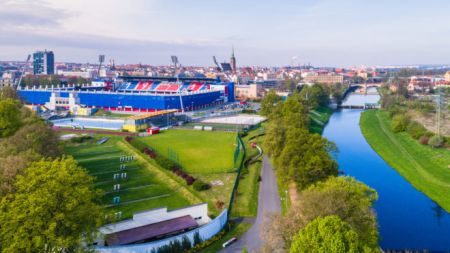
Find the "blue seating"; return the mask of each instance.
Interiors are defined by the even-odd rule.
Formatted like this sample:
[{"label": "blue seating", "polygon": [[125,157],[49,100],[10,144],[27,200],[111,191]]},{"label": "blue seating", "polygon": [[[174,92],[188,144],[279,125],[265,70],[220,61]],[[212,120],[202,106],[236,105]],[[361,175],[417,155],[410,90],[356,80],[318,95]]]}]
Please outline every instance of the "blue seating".
[{"label": "blue seating", "polygon": [[151,91],[155,91],[158,86],[159,86],[160,82],[159,81],[155,81],[151,86],[149,89]]}]

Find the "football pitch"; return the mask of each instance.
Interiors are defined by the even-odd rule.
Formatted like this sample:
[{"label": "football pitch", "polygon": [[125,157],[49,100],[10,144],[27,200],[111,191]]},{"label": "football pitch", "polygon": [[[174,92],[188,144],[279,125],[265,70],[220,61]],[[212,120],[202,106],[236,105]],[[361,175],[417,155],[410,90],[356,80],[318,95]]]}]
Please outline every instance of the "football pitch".
[{"label": "football pitch", "polygon": [[151,136],[136,139],[140,146],[144,145],[156,150],[160,154],[178,162],[186,172],[197,174],[204,174],[221,173],[233,171],[235,168],[233,156],[236,148],[236,133],[230,132],[214,132],[190,130],[180,130],[175,130],[165,131],[159,134]]}]

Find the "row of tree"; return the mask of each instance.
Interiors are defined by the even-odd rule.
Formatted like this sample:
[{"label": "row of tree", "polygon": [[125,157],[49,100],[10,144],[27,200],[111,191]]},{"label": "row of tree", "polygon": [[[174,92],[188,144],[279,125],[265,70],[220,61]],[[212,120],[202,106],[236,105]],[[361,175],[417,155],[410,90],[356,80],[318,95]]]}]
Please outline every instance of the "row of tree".
[{"label": "row of tree", "polygon": [[36,86],[50,86],[64,84],[83,84],[91,82],[89,81],[91,80],[85,78],[79,77],[61,77],[57,75],[38,75],[36,76],[32,75],[28,75],[23,77],[20,85],[23,86],[31,87]]},{"label": "row of tree", "polygon": [[[376,218],[372,207],[377,198],[377,194],[374,190],[350,177],[338,177],[338,165],[329,153],[337,151],[335,145],[317,134],[313,134],[308,131],[309,120],[308,112],[316,106],[320,106],[327,102],[327,98],[317,85],[310,89],[295,93],[284,102],[271,92],[262,102],[262,113],[269,116],[264,145],[266,152],[273,160],[276,172],[283,185],[294,186],[289,189],[297,189],[298,199],[287,212],[285,216],[279,215],[272,215],[267,218],[262,234],[265,242],[264,251],[269,252],[378,252],[378,234]],[[310,100],[305,99],[307,93]]]},{"label": "row of tree", "polygon": [[0,252],[79,252],[85,250],[84,245],[92,240],[98,226],[104,218],[102,209],[97,201],[101,193],[94,189],[93,179],[85,170],[81,168],[73,158],[64,156],[58,137],[46,123],[37,117],[19,101],[16,92],[9,88],[3,88],[0,92],[0,235]]}]

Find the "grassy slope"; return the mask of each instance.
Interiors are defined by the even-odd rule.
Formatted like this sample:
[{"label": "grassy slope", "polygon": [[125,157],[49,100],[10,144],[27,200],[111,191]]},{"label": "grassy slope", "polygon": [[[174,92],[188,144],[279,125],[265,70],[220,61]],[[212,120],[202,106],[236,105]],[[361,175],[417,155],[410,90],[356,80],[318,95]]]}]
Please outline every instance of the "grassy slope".
[{"label": "grassy slope", "polygon": [[[119,167],[119,157],[126,154],[131,154],[120,145],[121,138],[116,136],[111,136],[109,141],[102,145],[98,145],[93,142],[66,146],[66,152],[74,156],[81,166],[87,169],[89,173],[96,178],[96,186],[106,193],[101,200],[105,206],[112,204],[112,198],[119,195],[123,204],[107,208],[116,211],[122,211],[122,218],[129,218],[135,212],[165,206],[171,209],[182,207],[190,204],[190,201],[184,197],[182,193],[178,191],[177,187],[170,186],[163,180],[147,168],[143,162],[137,160],[126,163],[128,179],[113,181],[112,176]],[[113,185],[120,182],[122,191],[118,192],[113,192]],[[143,200],[133,203],[124,203],[125,201]],[[142,200],[147,198],[158,197],[154,199]],[[143,188],[133,189],[135,187],[141,187]]]},{"label": "grassy slope", "polygon": [[406,133],[396,133],[391,132],[389,119],[385,113],[381,111],[367,111],[362,114],[360,123],[361,129],[367,141],[372,147],[388,164],[399,172],[404,177],[416,188],[424,193],[448,211],[450,211],[450,198],[448,194],[450,191],[450,175],[448,166],[450,165],[450,151],[443,149],[433,149],[428,146],[422,145],[411,137]]},{"label": "grassy slope", "polygon": [[[258,161],[252,164],[249,164],[248,168],[244,168],[241,174],[241,179],[237,191],[237,197],[235,201],[231,215],[234,217],[255,217],[257,214],[258,201],[259,185],[258,179],[261,171],[262,163],[262,158],[259,158]],[[246,158],[247,160],[251,159],[259,154],[258,149],[251,147],[251,143],[254,142],[258,144],[261,148],[264,136],[258,136],[264,133],[264,128],[260,127],[249,132],[243,139],[246,149]]]},{"label": "grassy slope", "polygon": [[326,107],[320,107],[314,110],[313,110],[309,113],[310,121],[310,131],[314,133],[318,133],[320,134],[322,133],[324,128],[328,122],[333,112],[334,111],[330,108]]},{"label": "grassy slope", "polygon": [[162,155],[168,157],[168,152],[169,148],[177,153],[179,161],[182,165],[183,169],[190,173],[209,173],[228,172],[234,170],[233,161],[233,157],[236,141],[236,134],[224,132],[211,132],[188,130],[172,130],[170,131],[165,131],[160,134],[137,139],[141,142],[153,148]]}]

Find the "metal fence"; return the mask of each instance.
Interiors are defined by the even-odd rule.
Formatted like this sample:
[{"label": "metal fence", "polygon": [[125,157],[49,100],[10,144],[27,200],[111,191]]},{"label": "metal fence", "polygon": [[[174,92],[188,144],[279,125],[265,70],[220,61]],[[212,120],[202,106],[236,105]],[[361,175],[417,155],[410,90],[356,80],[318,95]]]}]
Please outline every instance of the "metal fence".
[{"label": "metal fence", "polygon": [[244,165],[246,154],[245,146],[241,138],[238,133],[236,140],[237,141],[237,145],[234,156],[235,166],[237,163],[237,168],[238,168],[236,177],[235,181],[231,195],[228,210],[227,222],[228,221],[230,217],[229,217],[232,211],[233,205],[236,195],[238,186],[239,186],[240,177],[242,169],[245,165]]}]

